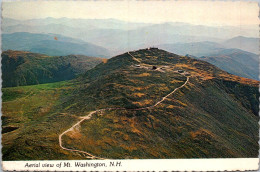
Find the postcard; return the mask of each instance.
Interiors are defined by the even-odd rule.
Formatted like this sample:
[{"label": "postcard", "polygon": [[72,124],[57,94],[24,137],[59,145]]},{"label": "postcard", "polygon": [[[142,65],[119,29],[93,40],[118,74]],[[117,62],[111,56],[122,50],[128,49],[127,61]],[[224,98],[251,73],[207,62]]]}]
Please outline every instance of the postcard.
[{"label": "postcard", "polygon": [[136,0],[104,1],[2,1],[1,35],[2,39],[2,69],[2,169],[6,171],[183,171],[212,171],[257,170],[259,161],[259,112],[259,7],[257,1],[194,1],[190,0],[176,1],[140,1]]}]

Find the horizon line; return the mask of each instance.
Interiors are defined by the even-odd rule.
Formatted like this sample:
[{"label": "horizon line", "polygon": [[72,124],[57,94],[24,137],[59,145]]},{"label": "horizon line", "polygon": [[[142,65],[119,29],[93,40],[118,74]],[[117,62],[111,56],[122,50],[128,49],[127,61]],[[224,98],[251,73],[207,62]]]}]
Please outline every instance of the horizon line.
[{"label": "horizon line", "polygon": [[174,23],[187,24],[197,26],[201,26],[218,27],[243,27],[254,26],[253,24],[247,25],[234,25],[212,24],[195,24],[187,22],[175,21],[171,21],[153,22],[154,23],[149,22],[141,21],[143,22],[137,21],[129,21],[121,19],[111,18],[77,18],[61,17],[57,17],[59,18],[49,16],[49,17],[36,18],[24,19],[17,19],[9,17],[2,16],[2,20],[7,19],[17,20],[20,21],[37,20],[41,20],[50,18],[53,19],[66,19],[83,20],[114,20],[118,21],[125,22],[144,24],[152,24],[150,25],[161,24]]}]

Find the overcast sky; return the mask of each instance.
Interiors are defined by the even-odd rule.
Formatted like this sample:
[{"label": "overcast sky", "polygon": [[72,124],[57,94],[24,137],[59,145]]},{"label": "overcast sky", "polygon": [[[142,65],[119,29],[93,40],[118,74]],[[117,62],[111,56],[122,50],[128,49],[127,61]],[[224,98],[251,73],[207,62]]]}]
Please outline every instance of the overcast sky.
[{"label": "overcast sky", "polygon": [[17,19],[28,19],[52,17],[57,18],[65,17],[72,18],[99,19],[112,18],[129,21],[152,23],[171,22],[183,22],[195,24],[211,25],[215,25],[219,26],[224,25],[252,25],[259,24],[258,13],[258,6],[257,2],[244,2],[238,1],[236,2],[214,1],[150,1],[150,2],[129,0],[130,1],[55,1],[39,1],[17,2],[3,2],[2,7],[3,9],[2,16]]}]

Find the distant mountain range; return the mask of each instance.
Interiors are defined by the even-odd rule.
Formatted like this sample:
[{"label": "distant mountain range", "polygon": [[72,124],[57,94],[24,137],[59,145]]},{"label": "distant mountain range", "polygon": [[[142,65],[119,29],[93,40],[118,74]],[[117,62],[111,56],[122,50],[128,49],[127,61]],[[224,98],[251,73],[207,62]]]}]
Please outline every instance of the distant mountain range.
[{"label": "distant mountain range", "polygon": [[[3,30],[3,33],[26,32],[35,33],[47,33],[60,34],[69,37],[80,39],[85,41],[108,49],[115,55],[123,52],[140,48],[143,48],[160,44],[185,43],[207,41],[218,42],[222,42],[227,39],[241,35],[244,35],[253,37],[256,36],[252,34],[254,29],[241,26],[242,27],[233,27],[229,26],[217,27],[197,25],[194,25],[186,23],[172,22],[156,24],[150,23],[140,23],[128,22],[112,19],[89,19],[51,18],[24,20],[16,20],[4,17],[2,26]],[[251,48],[255,51],[255,48]]]},{"label": "distant mountain range", "polygon": [[[28,26],[28,28],[33,28],[33,26],[45,26],[49,25],[49,26],[54,24],[56,25],[60,25],[68,27],[77,28],[83,28],[88,30],[97,29],[117,29],[124,30],[135,29],[141,27],[152,25],[153,24],[145,23],[139,23],[131,22],[131,25],[127,22],[115,19],[77,19],[62,17],[64,18],[56,18],[49,17],[40,19],[18,20],[9,18],[4,18],[3,22],[3,26],[8,27],[8,29],[15,28],[13,29],[17,28],[16,25],[24,26]],[[8,30],[12,32],[14,31],[12,30]],[[10,26],[14,26],[15,27],[10,27]]]},{"label": "distant mountain range", "polygon": [[83,41],[79,39],[71,38],[63,36],[59,34],[45,34],[22,32],[17,32],[10,34],[2,34],[2,50],[13,50],[30,51],[35,53],[39,53],[46,54],[52,56],[61,56],[73,54],[100,57],[110,57],[110,51],[102,47],[89,43]]},{"label": "distant mountain range", "polygon": [[213,54],[225,49],[238,49],[250,52],[255,54],[259,54],[259,38],[252,38],[239,36],[227,40],[222,42],[216,42],[206,41],[198,42],[180,43],[166,44],[156,45],[159,47],[167,50],[181,55],[190,54],[196,56],[205,56]]},{"label": "distant mountain range", "polygon": [[257,54],[259,54],[260,53],[259,48],[260,50],[259,43],[259,38],[252,38],[248,37],[238,36],[239,37],[235,37],[231,39],[224,41],[222,44],[227,47],[231,48],[235,48],[250,52]]},{"label": "distant mountain range", "polygon": [[258,54],[259,42],[258,38],[239,36],[228,39],[223,39],[235,35],[249,33],[252,29],[243,29],[231,27],[215,27],[195,25],[184,23],[162,23],[160,24],[127,22],[113,19],[77,19],[61,18],[57,19],[53,18],[35,19],[22,21],[8,18],[4,18],[3,23],[3,31],[6,33],[2,35],[2,50],[19,50],[45,54],[51,56],[64,56],[73,54],[108,58],[126,51],[154,46],[164,49],[173,53],[185,56],[187,54],[196,58],[200,58],[213,64],[233,74],[258,80],[258,58],[256,54]]},{"label": "distant mountain range", "polygon": [[[248,78],[259,80],[259,70],[258,66],[259,62],[258,55],[256,54],[241,50],[242,49],[229,49],[225,42],[233,42],[241,37],[237,37],[226,41],[222,44],[208,41],[202,42],[183,43],[169,44],[158,45],[158,47],[162,48],[171,52],[181,55],[186,55],[188,54],[194,58],[198,58],[205,61],[209,62],[214,65],[232,74]],[[244,44],[251,45],[246,41],[248,40],[251,42],[252,39],[248,38],[244,38]],[[259,45],[257,44],[252,44],[252,47]],[[228,47],[232,47],[230,43]]]},{"label": "distant mountain range", "polygon": [[[202,42],[180,43],[170,44],[162,44],[157,46],[171,52],[181,55],[185,55],[189,54],[195,58],[200,58],[213,64],[226,71],[239,76],[250,78],[258,80],[258,73],[259,75],[258,64],[259,60],[257,55],[249,52],[243,51],[239,49],[229,49],[226,44],[228,42],[235,42],[235,40],[241,40],[241,37],[237,37],[226,41],[222,44],[213,42],[206,41]],[[110,51],[102,47],[87,43],[79,39],[72,38],[63,36],[58,34],[41,34],[22,32],[16,32],[18,33],[6,34],[2,34],[2,50],[15,50],[28,51],[36,53],[40,53],[45,54],[51,56],[64,56],[72,54],[76,54],[83,55],[99,57],[108,57],[112,54]],[[242,38],[247,46],[247,40],[249,40],[249,45],[252,40],[251,38]],[[141,47],[145,47],[145,45],[138,45]],[[111,41],[110,44],[114,44]],[[136,44],[138,41],[136,39]],[[125,46],[127,47],[127,42]],[[231,48],[231,43],[229,45]]]},{"label": "distant mountain range", "polygon": [[225,47],[219,43],[207,41],[202,41],[204,42],[198,42],[184,43],[166,44],[157,45],[158,47],[174,53],[181,55],[185,55],[187,54],[195,56],[206,56],[217,52],[225,49]]},{"label": "distant mountain range", "polygon": [[243,77],[259,80],[259,62],[258,55],[244,51],[236,49],[224,49],[210,55],[201,57],[199,59],[206,61],[232,74],[237,75]]},{"label": "distant mountain range", "polygon": [[19,86],[40,84],[60,81],[73,79],[78,75],[83,73],[92,68],[103,61],[101,58],[90,57],[79,55],[59,56],[55,57],[39,54],[29,52],[19,51],[13,51],[9,50],[2,53],[2,77],[3,81],[2,86],[5,87],[14,87]]}]

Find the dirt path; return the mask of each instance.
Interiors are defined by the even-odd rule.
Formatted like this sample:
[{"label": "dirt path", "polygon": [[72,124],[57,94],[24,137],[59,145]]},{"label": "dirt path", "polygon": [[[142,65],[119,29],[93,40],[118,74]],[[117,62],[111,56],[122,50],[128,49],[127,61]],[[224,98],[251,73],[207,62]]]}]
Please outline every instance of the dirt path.
[{"label": "dirt path", "polygon": [[131,55],[129,51],[128,53],[133,59],[134,60],[140,63],[141,63],[141,61],[132,55]]},{"label": "dirt path", "polygon": [[[189,76],[188,75],[187,79],[184,84],[179,87],[176,88],[171,92],[153,105],[151,106],[140,108],[135,109],[119,108],[111,108],[101,109],[90,112],[87,116],[81,117],[81,120],[76,123],[71,127],[59,135],[59,146],[63,149],[69,151],[77,152],[86,155],[86,158],[95,159],[103,159],[105,158],[98,157],[87,152],[74,149],[70,149],[63,146],[62,143],[62,136],[68,132],[73,130],[76,126],[80,125],[84,120],[88,120],[91,119],[92,115],[98,112],[101,112],[111,110],[129,110],[134,111],[154,108],[155,107],[161,103],[168,97],[187,84],[189,80]],[[133,56],[128,52],[129,56],[130,54],[133,58]]]},{"label": "dirt path", "polygon": [[86,158],[95,159],[103,159],[98,157],[97,157],[87,152],[74,149],[70,149],[63,146],[62,143],[62,136],[68,132],[71,131],[78,125],[85,120],[91,119],[92,115],[93,114],[97,112],[98,111],[94,111],[90,112],[87,116],[83,117],[82,118],[82,119],[75,124],[70,128],[65,131],[59,135],[59,144],[62,149],[75,152],[82,153],[86,155],[87,155]]}]

